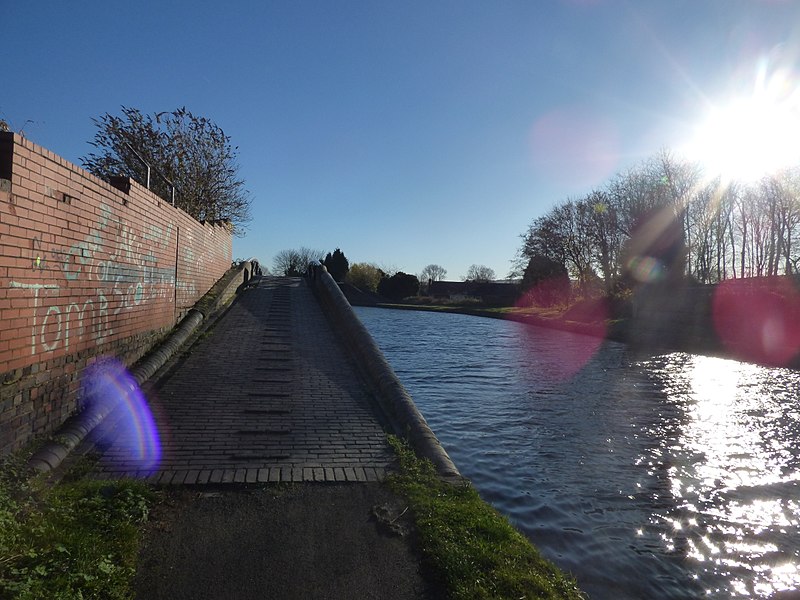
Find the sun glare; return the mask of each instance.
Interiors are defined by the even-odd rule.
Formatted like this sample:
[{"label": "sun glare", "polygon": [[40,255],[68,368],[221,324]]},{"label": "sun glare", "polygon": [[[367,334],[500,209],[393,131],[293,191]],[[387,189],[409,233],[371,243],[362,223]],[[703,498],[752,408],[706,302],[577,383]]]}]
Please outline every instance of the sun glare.
[{"label": "sun glare", "polygon": [[697,128],[693,140],[687,149],[687,154],[701,163],[709,177],[721,176],[725,180],[752,182],[783,168],[800,164],[800,84],[786,72],[778,72],[768,80],[763,76],[752,94],[728,99],[723,103],[713,106]]}]

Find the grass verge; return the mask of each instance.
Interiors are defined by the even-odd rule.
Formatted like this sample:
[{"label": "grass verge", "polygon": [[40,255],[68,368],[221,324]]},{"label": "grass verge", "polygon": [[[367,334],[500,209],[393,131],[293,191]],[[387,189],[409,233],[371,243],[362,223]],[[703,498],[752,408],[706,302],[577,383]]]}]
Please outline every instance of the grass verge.
[{"label": "grass verge", "polygon": [[18,454],[0,464],[0,598],[37,599],[120,599],[133,597],[132,583],[138,554],[140,525],[146,520],[153,501],[153,493],[146,485],[133,481],[94,481],[77,479],[49,487],[40,478],[29,479]]},{"label": "grass verge", "polygon": [[441,583],[451,599],[584,599],[585,595],[579,590],[575,581],[542,557],[526,538],[492,507],[483,501],[472,487],[448,484],[438,478],[431,463],[417,457],[407,444],[392,436],[389,441],[400,461],[400,473],[390,476],[388,483],[393,491],[407,500],[417,527],[421,551],[433,570],[441,579]]}]

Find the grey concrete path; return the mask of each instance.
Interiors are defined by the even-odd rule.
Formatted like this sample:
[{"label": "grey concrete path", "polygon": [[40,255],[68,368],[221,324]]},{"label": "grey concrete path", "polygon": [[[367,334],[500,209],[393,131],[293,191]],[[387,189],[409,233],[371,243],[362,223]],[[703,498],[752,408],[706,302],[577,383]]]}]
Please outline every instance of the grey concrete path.
[{"label": "grey concrete path", "polygon": [[98,466],[100,477],[139,476],[160,484],[208,484],[305,481],[342,482],[381,481],[392,461],[392,454],[369,397],[335,337],[315,298],[303,279],[267,277],[241,295],[208,334],[191,347],[190,353],[148,394],[159,432],[163,455],[155,470],[147,473],[130,456],[127,442],[133,434],[121,426],[107,437],[104,455]]}]

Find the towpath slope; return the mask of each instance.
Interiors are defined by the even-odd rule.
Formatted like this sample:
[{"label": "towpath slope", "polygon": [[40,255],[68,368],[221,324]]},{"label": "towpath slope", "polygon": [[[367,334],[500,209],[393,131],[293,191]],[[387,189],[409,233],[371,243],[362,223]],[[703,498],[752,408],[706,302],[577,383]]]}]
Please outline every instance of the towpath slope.
[{"label": "towpath slope", "polygon": [[[150,480],[162,484],[247,483],[289,481],[376,481],[382,478],[393,457],[374,407],[305,281],[298,278],[267,278],[242,294],[205,339],[194,344],[189,355],[149,396],[161,437],[163,456]],[[125,474],[144,475],[127,454],[125,431],[118,431],[114,443],[106,450],[100,469],[111,477]]]},{"label": "towpath slope", "polygon": [[379,482],[392,466],[393,455],[372,403],[304,279],[262,278],[257,285],[241,294],[212,330],[148,392],[162,440],[163,457],[154,473],[143,472],[126,452],[126,429],[119,426],[105,441],[105,451],[98,466],[100,477],[139,476],[164,486],[167,501],[157,507],[142,549],[137,577],[137,598],[215,598],[339,598],[412,599],[437,597],[424,575],[410,536],[400,537],[393,533],[404,520],[402,504]]}]

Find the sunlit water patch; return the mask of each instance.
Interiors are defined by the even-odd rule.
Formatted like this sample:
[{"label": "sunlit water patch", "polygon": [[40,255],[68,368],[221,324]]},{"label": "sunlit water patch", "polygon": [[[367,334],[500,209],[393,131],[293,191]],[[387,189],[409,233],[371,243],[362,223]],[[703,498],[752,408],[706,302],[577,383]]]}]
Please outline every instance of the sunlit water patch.
[{"label": "sunlit water patch", "polygon": [[[661,536],[668,548],[686,557],[702,582],[720,596],[765,597],[779,590],[800,588],[800,543],[800,471],[794,442],[800,432],[798,409],[798,372],[766,368],[724,359],[677,354],[639,363],[659,386],[667,391],[669,401],[682,409],[683,416],[678,443],[642,457],[650,472],[657,471],[665,476],[674,505],[670,511],[654,512],[650,521],[651,530]],[[657,438],[661,431],[657,426],[646,433]]]},{"label": "sunlit water patch", "polygon": [[[759,367],[744,363],[679,353],[642,359],[632,356],[623,345],[607,342],[598,349],[582,336],[501,321],[456,315],[360,308],[356,310],[462,472],[471,479],[481,494],[513,520],[550,559],[574,574],[592,598],[766,598],[778,590],[800,588],[800,451],[795,442],[800,432],[800,373]],[[571,357],[576,355],[584,367],[573,373]]]}]

